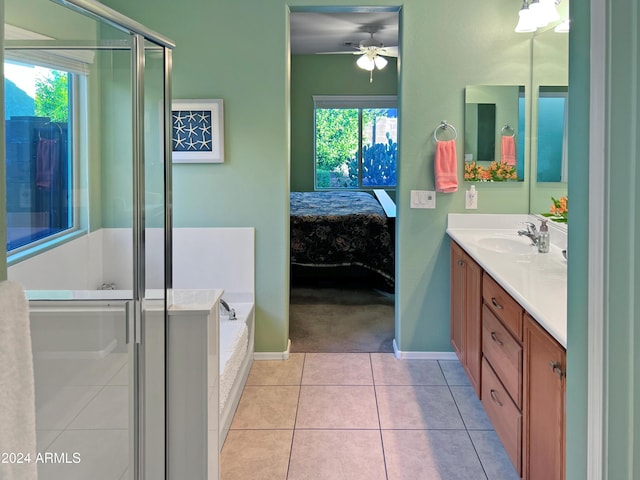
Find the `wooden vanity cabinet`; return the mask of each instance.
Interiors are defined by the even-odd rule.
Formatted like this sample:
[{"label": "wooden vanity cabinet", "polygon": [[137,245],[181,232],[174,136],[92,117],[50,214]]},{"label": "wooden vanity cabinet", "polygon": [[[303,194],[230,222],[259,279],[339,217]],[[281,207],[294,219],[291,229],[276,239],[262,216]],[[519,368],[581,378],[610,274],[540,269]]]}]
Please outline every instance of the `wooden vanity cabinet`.
[{"label": "wooden vanity cabinet", "polygon": [[533,318],[526,314],[524,325],[524,414],[525,422],[523,440],[523,478],[527,480],[563,480],[565,476],[565,400],[566,378],[566,350],[540,326]]},{"label": "wooden vanity cabinet", "polygon": [[480,398],[481,392],[482,327],[481,322],[482,292],[482,268],[452,240],[451,249],[451,343],[476,393]]},{"label": "wooden vanity cabinet", "polygon": [[500,285],[471,258],[458,244],[451,241],[451,342],[481,402],[518,474],[525,480],[564,480],[566,475],[565,458],[565,414],[566,350]]}]

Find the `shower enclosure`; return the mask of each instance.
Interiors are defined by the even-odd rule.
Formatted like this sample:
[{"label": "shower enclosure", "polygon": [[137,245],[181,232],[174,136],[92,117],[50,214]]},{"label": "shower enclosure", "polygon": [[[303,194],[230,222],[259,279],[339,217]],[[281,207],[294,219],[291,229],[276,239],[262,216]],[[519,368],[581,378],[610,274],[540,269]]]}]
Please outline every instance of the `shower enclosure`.
[{"label": "shower enclosure", "polygon": [[29,297],[36,397],[37,452],[50,454],[38,465],[39,479],[165,479],[165,334],[167,326],[167,292],[171,287],[171,235],[170,78],[173,42],[93,0],[0,0],[4,21],[5,118],[7,278],[22,283]]}]

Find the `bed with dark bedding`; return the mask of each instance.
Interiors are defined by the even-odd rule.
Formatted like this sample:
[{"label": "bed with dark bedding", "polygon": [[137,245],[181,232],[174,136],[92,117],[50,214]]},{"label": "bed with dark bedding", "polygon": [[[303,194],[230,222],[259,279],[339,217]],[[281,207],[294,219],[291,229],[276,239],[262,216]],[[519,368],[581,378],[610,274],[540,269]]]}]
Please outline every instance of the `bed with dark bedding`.
[{"label": "bed with dark bedding", "polygon": [[394,256],[392,238],[385,212],[376,198],[366,192],[346,191],[329,191],[327,192],[290,192],[290,203],[291,261],[293,265],[320,267],[357,266],[376,272],[382,276],[388,284],[394,284]]}]

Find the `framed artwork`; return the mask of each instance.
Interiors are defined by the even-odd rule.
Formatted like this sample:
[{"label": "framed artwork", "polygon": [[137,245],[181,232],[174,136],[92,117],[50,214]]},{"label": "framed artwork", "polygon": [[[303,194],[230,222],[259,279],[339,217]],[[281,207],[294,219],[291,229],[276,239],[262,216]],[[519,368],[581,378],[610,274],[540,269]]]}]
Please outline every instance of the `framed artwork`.
[{"label": "framed artwork", "polygon": [[173,100],[172,105],[172,159],[174,163],[224,163],[223,106],[223,99],[190,99],[188,100]]}]

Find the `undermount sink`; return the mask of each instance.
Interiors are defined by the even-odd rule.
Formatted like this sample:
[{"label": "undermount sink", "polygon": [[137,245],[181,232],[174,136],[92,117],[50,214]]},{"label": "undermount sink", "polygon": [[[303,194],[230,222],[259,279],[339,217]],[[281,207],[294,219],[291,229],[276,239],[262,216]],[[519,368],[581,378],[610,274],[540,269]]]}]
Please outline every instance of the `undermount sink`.
[{"label": "undermount sink", "polygon": [[537,254],[537,249],[528,238],[513,236],[489,236],[477,239],[477,245],[482,248],[499,253],[512,254]]}]

